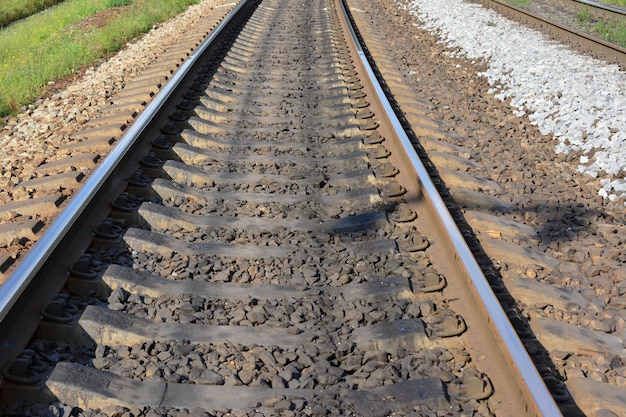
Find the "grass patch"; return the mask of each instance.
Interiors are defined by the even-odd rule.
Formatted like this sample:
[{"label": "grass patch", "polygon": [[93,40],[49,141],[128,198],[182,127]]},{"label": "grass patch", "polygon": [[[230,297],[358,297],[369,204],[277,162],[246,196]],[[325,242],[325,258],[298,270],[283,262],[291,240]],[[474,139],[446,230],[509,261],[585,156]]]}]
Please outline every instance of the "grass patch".
[{"label": "grass patch", "polygon": [[598,22],[595,26],[595,28],[602,38],[607,40],[620,46],[626,48],[626,22],[620,21],[618,22]]},{"label": "grass patch", "polygon": [[131,3],[133,1],[131,0],[105,0],[105,3],[107,7],[119,7],[127,5]]},{"label": "grass patch", "polygon": [[590,9],[587,7],[581,9],[575,14],[577,19],[579,23],[586,24],[587,24],[591,21],[592,15]]},{"label": "grass patch", "polygon": [[6,30],[0,31],[0,117],[17,112],[20,106],[30,103],[39,97],[43,88],[48,82],[72,75],[75,71],[123,47],[125,43],[148,31],[155,23],[163,21],[182,12],[190,5],[198,3],[202,0],[134,0],[111,19],[96,25],[82,25],[78,23],[86,18],[107,9],[107,2],[115,0],[68,0],[64,3],[17,23]]},{"label": "grass patch", "polygon": [[506,2],[514,6],[524,9],[532,3],[532,0],[505,0]]},{"label": "grass patch", "polygon": [[619,6],[626,7],[626,0],[602,0],[601,2],[606,4],[615,5]]},{"label": "grass patch", "polygon": [[[605,40],[616,44],[623,47],[626,47],[626,22],[622,21],[605,21],[599,20],[593,16],[592,11],[588,8],[584,8],[576,12],[576,20],[581,24],[591,33]],[[621,1],[626,2],[626,0],[622,0]]]},{"label": "grass patch", "polygon": [[14,22],[34,14],[44,9],[57,4],[65,0],[0,0],[0,28],[8,25]]}]

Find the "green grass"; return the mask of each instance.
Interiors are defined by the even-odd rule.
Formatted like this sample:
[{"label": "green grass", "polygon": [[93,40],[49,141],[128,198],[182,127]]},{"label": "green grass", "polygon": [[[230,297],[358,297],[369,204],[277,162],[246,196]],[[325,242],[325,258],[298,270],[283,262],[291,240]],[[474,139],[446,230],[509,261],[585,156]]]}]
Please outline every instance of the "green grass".
[{"label": "green grass", "polygon": [[621,46],[626,48],[626,23],[622,21],[617,22],[600,22],[595,25],[595,28],[598,32],[602,38]]},{"label": "green grass", "polygon": [[105,3],[107,7],[118,7],[127,5],[131,3],[133,1],[131,0],[105,0]]},{"label": "green grass", "polygon": [[591,11],[589,7],[585,7],[576,12],[576,19],[581,23],[586,24],[590,22],[592,16]]},{"label": "green grass", "polygon": [[75,23],[104,9],[115,0],[66,0],[64,3],[23,20],[0,31],[0,117],[16,113],[20,106],[30,103],[39,97],[47,83],[71,75],[79,69],[123,47],[125,43],[148,31],[154,23],[160,22],[178,14],[191,4],[199,3],[201,0],[134,0],[122,14],[102,28],[83,28]]},{"label": "green grass", "polygon": [[[594,19],[591,10],[588,8],[582,8],[576,14],[576,18],[578,22],[586,26],[591,32],[596,31],[595,35],[600,37],[603,39],[626,48],[626,22],[622,21],[598,21]],[[626,0],[621,1],[626,2]]]},{"label": "green grass", "polygon": [[614,5],[626,7],[626,0],[602,0],[601,3],[609,4]]},{"label": "green grass", "polygon": [[532,0],[504,0],[508,3],[519,8],[525,9],[531,2],[532,4]]},{"label": "green grass", "polygon": [[0,28],[36,13],[46,8],[62,2],[64,0],[0,0]]}]

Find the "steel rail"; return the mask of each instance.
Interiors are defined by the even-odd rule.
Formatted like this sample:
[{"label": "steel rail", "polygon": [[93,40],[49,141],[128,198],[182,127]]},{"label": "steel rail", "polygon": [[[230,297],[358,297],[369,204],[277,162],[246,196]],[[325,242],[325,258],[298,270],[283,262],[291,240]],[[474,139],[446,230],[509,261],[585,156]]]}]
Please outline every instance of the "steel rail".
[{"label": "steel rail", "polygon": [[571,2],[579,4],[588,7],[590,7],[593,13],[609,19],[614,20],[624,19],[626,16],[626,10],[615,7],[609,5],[598,3],[594,1],[586,0],[570,0]]},{"label": "steel rail", "polygon": [[197,48],[181,66],[125,132],[120,139],[73,197],[67,205],[29,252],[17,266],[5,283],[0,286],[0,321],[4,319],[19,297],[38,273],[44,264],[85,209],[142,133],[202,55],[216,39],[228,24],[246,4],[249,0],[242,0],[238,4]]},{"label": "steel rail", "polygon": [[473,0],[487,7],[495,10],[505,16],[510,17],[532,27],[535,27],[553,36],[558,39],[564,39],[574,44],[579,46],[596,58],[603,59],[609,62],[618,64],[622,69],[626,69],[626,48],[620,46],[597,37],[564,25],[555,22],[518,7],[511,5],[499,0]]},{"label": "steel rail", "polygon": [[384,92],[367,58],[349,19],[343,0],[339,0],[341,9],[362,64],[368,74],[377,95],[376,99],[380,101],[407,156],[412,164],[425,197],[438,217],[454,248],[457,261],[471,281],[471,285],[478,296],[482,309],[489,314],[489,323],[507,349],[504,353],[519,379],[519,388],[532,403],[527,411],[541,416],[562,416],[561,412],[536,368],[493,291],[431,178],[426,168],[417,154]]}]

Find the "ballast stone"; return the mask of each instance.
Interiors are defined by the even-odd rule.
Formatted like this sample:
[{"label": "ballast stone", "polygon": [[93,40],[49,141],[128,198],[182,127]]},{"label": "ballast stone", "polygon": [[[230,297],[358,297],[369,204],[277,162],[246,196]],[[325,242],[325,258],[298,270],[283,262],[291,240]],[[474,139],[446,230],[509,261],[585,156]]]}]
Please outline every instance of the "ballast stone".
[{"label": "ballast stone", "polygon": [[575,354],[583,353],[588,351],[595,352],[600,352],[621,357],[626,359],[626,351],[623,340],[616,336],[569,323],[546,318],[535,318],[530,323],[531,327],[537,336],[542,345],[549,351],[556,350],[572,352]]},{"label": "ballast stone", "polygon": [[572,378],[566,381],[566,385],[576,404],[583,412],[586,415],[601,415],[597,413],[607,409],[618,416],[626,415],[626,388],[613,385],[592,380],[588,378]]}]

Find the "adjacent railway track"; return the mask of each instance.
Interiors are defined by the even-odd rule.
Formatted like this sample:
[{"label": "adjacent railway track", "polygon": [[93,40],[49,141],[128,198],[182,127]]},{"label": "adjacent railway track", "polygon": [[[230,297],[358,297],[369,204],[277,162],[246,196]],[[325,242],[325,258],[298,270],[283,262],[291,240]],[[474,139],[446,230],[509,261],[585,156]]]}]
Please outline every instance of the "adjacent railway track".
[{"label": "adjacent railway track", "polygon": [[[437,190],[403,130],[383,92],[346,22],[342,21],[341,5],[316,0],[303,5],[278,1],[239,3],[201,46],[169,77],[171,81],[157,96],[141,82],[154,83],[150,70],[120,96],[120,101],[102,118],[109,121],[82,133],[85,147],[114,142],[109,135],[137,102],[149,97],[153,104],[131,125],[31,252],[16,267],[1,289],[4,379],[2,401],[55,401],[84,410],[100,409],[113,414],[122,406],[137,414],[199,408],[218,416],[232,412],[295,415],[412,415],[477,413],[503,415],[559,415],[558,407],[532,363]],[[32,182],[27,188],[36,195],[43,188]],[[563,394],[553,380],[553,395]]]},{"label": "adjacent railway track", "polygon": [[[626,69],[626,48],[599,38],[567,25],[557,22],[550,16],[530,11],[499,0],[480,0],[479,3],[495,10],[507,17],[539,30],[559,40],[575,46],[585,53],[608,62],[617,64]],[[572,0],[567,3],[589,10],[592,15],[611,20],[625,20],[625,10],[591,2]]]},{"label": "adjacent railway track", "polygon": [[572,2],[582,8],[586,8],[590,11],[592,15],[601,17],[605,19],[610,20],[616,21],[623,20],[626,16],[626,9],[609,5],[607,4],[602,4],[598,2],[583,0],[572,0]]}]

